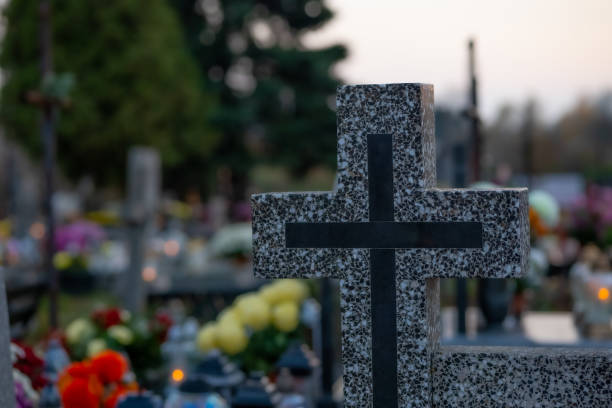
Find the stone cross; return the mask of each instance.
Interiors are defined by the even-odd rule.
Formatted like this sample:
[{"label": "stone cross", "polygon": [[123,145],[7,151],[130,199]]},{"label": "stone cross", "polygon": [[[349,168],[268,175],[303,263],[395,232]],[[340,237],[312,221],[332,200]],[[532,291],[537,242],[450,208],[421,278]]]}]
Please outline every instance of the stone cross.
[{"label": "stone cross", "polygon": [[142,277],[142,272],[146,250],[146,246],[153,233],[155,216],[159,206],[161,186],[161,168],[159,154],[156,149],[145,147],[132,147],[128,155],[128,187],[126,205],[126,219],[130,256],[130,262],[128,270],[123,277],[122,295],[125,308],[134,313],[142,313],[146,300],[146,287]]},{"label": "stone cross", "polygon": [[[0,407],[7,408],[15,408],[15,398],[13,376],[13,370],[10,344],[11,338],[8,312],[8,308],[5,289],[4,276],[0,276]],[[4,274],[0,267],[0,272]]]},{"label": "stone cross", "polygon": [[[328,277],[340,279],[342,319],[345,405],[349,407],[385,407],[474,406],[471,397],[478,396],[494,406],[525,406],[520,398],[494,400],[495,395],[507,394],[480,362],[489,358],[503,366],[503,360],[527,364],[528,359],[519,361],[510,351],[502,350],[493,357],[487,349],[447,349],[439,347],[439,278],[470,277],[502,278],[517,277],[525,270],[529,248],[527,189],[462,190],[436,188],[433,101],[433,86],[416,84],[340,86],[337,96],[338,133],[338,182],[334,192],[255,194],[252,199],[255,274],[263,278],[296,277]],[[460,385],[471,381],[467,391]],[[536,396],[544,393],[534,385]]]}]

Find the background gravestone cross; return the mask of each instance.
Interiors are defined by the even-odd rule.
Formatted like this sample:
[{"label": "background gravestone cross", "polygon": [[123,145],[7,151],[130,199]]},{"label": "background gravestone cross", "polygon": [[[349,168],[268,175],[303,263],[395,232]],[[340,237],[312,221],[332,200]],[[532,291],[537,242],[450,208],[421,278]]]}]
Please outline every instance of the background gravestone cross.
[{"label": "background gravestone cross", "polygon": [[253,195],[254,268],[257,276],[265,278],[288,277],[328,277],[340,279],[342,318],[345,405],[349,407],[422,407],[431,405],[432,393],[431,362],[439,341],[439,277],[517,277],[526,265],[529,238],[526,189],[464,190],[435,189],[435,158],[432,86],[416,84],[340,86],[337,96],[338,131],[338,180],[335,192],[271,194]]}]

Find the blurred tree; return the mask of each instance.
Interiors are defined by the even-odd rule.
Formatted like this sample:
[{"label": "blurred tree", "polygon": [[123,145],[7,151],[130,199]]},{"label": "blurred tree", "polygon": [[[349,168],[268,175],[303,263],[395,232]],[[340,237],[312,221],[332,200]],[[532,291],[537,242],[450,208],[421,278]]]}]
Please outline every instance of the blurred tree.
[{"label": "blurred tree", "polygon": [[[487,153],[493,157],[495,162],[508,164],[517,172],[533,171],[534,174],[550,172],[586,172],[599,175],[598,177],[610,178],[610,158],[612,154],[612,93],[604,93],[601,97],[594,99],[580,99],[575,106],[562,115],[557,121],[546,123],[541,120],[536,101],[527,101],[521,109],[506,105],[501,108],[496,118],[487,128]],[[530,164],[526,157],[528,153],[531,157]]]},{"label": "blurred tree", "polygon": [[[212,98],[202,92],[202,76],[185,44],[176,14],[166,1],[111,0],[96,4],[80,0],[54,0],[53,5],[53,47],[55,72],[72,72],[77,82],[71,94],[73,103],[70,110],[64,113],[58,125],[58,160],[65,173],[73,178],[90,173],[101,185],[120,184],[124,178],[128,147],[135,145],[147,145],[160,149],[165,172],[174,175],[183,174],[165,182],[180,189],[200,180],[211,152],[218,140],[217,134],[208,126],[207,117]],[[22,102],[22,95],[28,90],[40,88],[38,37],[38,0],[12,0],[5,6],[6,30],[0,61],[6,80],[2,88],[0,114],[8,135],[19,141],[32,153],[39,154],[41,150],[37,121],[38,111]]]},{"label": "blurred tree", "polygon": [[335,89],[339,82],[332,72],[333,66],[348,54],[344,46],[337,45],[315,50],[305,49],[303,38],[306,33],[318,28],[331,19],[332,14],[322,0],[170,0],[181,16],[188,43],[209,81],[211,89],[219,96],[220,103],[214,113],[214,123],[223,131],[223,138],[216,155],[216,164],[226,179],[230,170],[233,189],[232,198],[240,199],[246,189],[247,173],[256,160],[286,166],[294,176],[300,176],[314,166],[323,164],[335,169]]},{"label": "blurred tree", "polygon": [[610,101],[612,97],[610,93],[604,95],[597,101],[581,100],[568,112],[562,116],[555,129],[555,133],[563,147],[560,159],[567,168],[574,170],[597,169],[610,166],[612,154],[612,110]]}]

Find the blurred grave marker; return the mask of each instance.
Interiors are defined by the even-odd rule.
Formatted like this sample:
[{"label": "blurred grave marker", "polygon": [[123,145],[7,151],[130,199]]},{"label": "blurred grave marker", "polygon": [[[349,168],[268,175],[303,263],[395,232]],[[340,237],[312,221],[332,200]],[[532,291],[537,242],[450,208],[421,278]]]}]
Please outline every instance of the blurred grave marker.
[{"label": "blurred grave marker", "polygon": [[7,408],[13,408],[15,405],[15,399],[13,377],[13,371],[10,344],[11,336],[9,326],[8,309],[4,281],[4,277],[0,277],[0,407]]},{"label": "blurred grave marker", "polygon": [[508,278],[520,276],[526,267],[529,244],[526,189],[496,189],[490,190],[436,189],[433,119],[433,86],[417,84],[340,86],[337,97],[338,127],[338,182],[334,192],[261,194],[252,196],[253,213],[254,265],[256,276],[263,278],[311,278],[328,277],[340,279],[342,316],[345,406],[349,407],[518,406],[560,406],[560,399],[590,398],[587,406],[609,406],[612,375],[612,352],[527,351],[470,347],[440,347],[439,342],[439,278],[466,277]]},{"label": "blurred grave marker", "polygon": [[144,306],[146,298],[146,288],[142,276],[144,265],[144,259],[146,255],[146,245],[152,235],[160,199],[161,179],[159,154],[155,149],[143,147],[135,147],[129,150],[128,159],[128,186],[126,208],[126,221],[128,233],[130,258],[128,270],[124,275],[122,293],[125,308],[131,312],[140,312]]}]

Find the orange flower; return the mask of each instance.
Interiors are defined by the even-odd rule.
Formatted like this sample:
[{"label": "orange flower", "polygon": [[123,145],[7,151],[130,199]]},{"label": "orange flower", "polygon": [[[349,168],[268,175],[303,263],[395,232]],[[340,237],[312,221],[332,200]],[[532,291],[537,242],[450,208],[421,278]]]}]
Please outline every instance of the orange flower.
[{"label": "orange flower", "polygon": [[127,371],[128,369],[128,364],[124,356],[116,351],[106,350],[95,356],[91,361],[93,371],[104,384],[115,382],[119,382]]},{"label": "orange flower", "polygon": [[100,395],[102,391],[101,386],[95,377],[93,376],[88,379],[84,378],[74,378],[67,384],[61,393],[61,399],[64,408],[99,408],[99,403]]},{"label": "orange flower", "polygon": [[544,224],[535,210],[531,207],[529,209],[529,219],[532,230],[535,231],[536,236],[541,236],[546,234],[550,231],[549,230]]},{"label": "orange flower", "polygon": [[71,364],[64,369],[60,374],[58,378],[58,383],[57,383],[60,394],[75,378],[88,379],[94,374],[92,370],[90,362],[84,361],[86,362],[76,362]]}]

